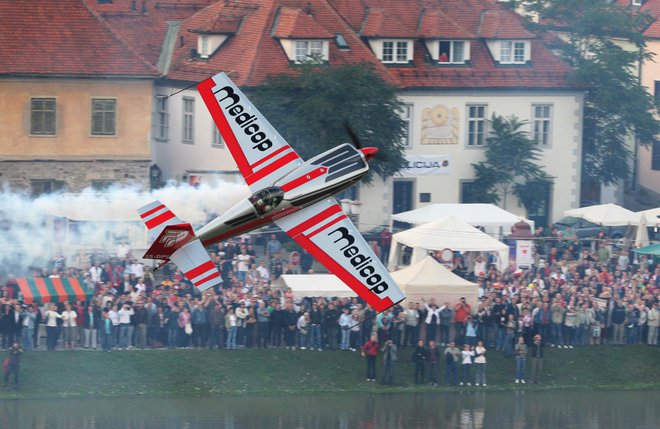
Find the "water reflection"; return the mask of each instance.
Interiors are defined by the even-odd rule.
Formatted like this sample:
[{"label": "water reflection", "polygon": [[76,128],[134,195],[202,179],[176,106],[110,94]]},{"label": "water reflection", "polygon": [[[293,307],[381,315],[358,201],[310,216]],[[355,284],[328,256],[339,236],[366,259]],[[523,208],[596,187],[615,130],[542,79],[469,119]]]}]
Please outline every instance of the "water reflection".
[{"label": "water reflection", "polygon": [[645,429],[656,428],[660,418],[656,405],[660,396],[659,391],[614,392],[531,392],[520,391],[502,393],[488,392],[405,394],[380,395],[356,394],[290,396],[265,396],[173,399],[143,398],[72,400],[4,400],[0,402],[0,429],[28,428],[33,429],[104,429],[108,428],[135,429],[239,429],[252,428],[295,429],[392,429],[438,428],[461,429],[512,428],[554,428]]}]

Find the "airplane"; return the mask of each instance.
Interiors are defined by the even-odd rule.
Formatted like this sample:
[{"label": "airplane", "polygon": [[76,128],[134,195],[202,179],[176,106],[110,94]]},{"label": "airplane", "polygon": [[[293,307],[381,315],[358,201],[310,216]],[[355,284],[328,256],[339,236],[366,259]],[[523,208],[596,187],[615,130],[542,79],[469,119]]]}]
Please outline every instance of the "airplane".
[{"label": "airplane", "polygon": [[220,273],[206,252],[205,247],[261,227],[273,222],[360,296],[379,313],[406,299],[403,293],[333,196],[358,182],[369,170],[368,163],[374,156],[378,148],[369,147],[361,148],[356,135],[349,129],[349,134],[354,144],[344,143],[304,162],[299,156],[262,115],[225,73],[220,73],[196,85],[252,194],[195,232],[191,225],[180,220],[161,201],[155,201],[137,210],[152,236],[157,237],[143,258],[162,260],[161,266],[171,261],[179,267],[187,278],[202,292],[222,282]]}]

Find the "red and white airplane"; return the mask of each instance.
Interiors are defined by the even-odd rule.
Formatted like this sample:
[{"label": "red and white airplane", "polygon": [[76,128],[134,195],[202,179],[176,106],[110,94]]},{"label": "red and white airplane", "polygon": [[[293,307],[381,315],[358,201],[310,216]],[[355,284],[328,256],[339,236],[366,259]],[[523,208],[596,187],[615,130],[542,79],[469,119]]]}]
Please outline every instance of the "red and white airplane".
[{"label": "red and white airplane", "polygon": [[342,280],[377,311],[383,311],[404,299],[404,295],[383,265],[332,196],[359,181],[369,170],[368,162],[376,152],[376,148],[357,148],[350,144],[342,144],[305,162],[298,155],[223,72],[198,84],[197,87],[249,187],[253,194],[210,222],[195,233],[190,224],[183,222],[157,200],[137,210],[151,233],[158,236],[143,258],[174,262],[199,290],[205,290],[222,282],[220,275],[204,247],[274,222],[319,261]]}]

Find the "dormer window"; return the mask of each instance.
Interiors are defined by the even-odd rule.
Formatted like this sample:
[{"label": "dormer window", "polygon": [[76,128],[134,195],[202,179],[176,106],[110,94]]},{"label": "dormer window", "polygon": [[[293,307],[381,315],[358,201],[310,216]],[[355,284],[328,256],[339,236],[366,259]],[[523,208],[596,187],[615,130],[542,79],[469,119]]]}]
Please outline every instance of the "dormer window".
[{"label": "dormer window", "polygon": [[197,39],[197,52],[200,58],[207,59],[213,55],[221,45],[225,42],[229,35],[221,34],[199,34]]},{"label": "dormer window", "polygon": [[466,60],[466,46],[468,43],[464,41],[439,41],[438,60],[439,64],[464,64]]},{"label": "dormer window", "polygon": [[404,40],[383,40],[381,47],[381,59],[383,63],[398,64],[405,64],[412,60],[412,47],[410,41]]},{"label": "dormer window", "polygon": [[328,61],[328,45],[327,41],[319,40],[295,40],[295,54],[294,59],[295,63],[300,63],[317,60]]},{"label": "dormer window", "polygon": [[643,0],[631,0],[631,5],[634,6],[642,6],[643,2]]},{"label": "dormer window", "polygon": [[502,64],[525,64],[529,60],[528,47],[529,43],[525,41],[504,40],[500,41],[499,62]]}]

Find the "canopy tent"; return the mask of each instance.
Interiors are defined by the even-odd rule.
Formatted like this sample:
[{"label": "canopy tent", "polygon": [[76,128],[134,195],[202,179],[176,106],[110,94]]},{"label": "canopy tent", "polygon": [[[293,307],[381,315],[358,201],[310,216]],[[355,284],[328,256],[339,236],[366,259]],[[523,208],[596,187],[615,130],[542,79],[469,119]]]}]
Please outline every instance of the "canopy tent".
[{"label": "canopy tent", "polygon": [[640,216],[640,225],[642,222],[648,227],[660,227],[660,207],[655,208],[638,212],[635,213]]},{"label": "canopy tent", "polygon": [[281,278],[285,286],[292,289],[295,301],[299,301],[305,297],[341,297],[354,297],[358,295],[342,281],[334,275],[330,274],[303,274],[299,275],[282,275]]},{"label": "canopy tent", "polygon": [[390,273],[406,296],[406,302],[422,302],[422,298],[428,302],[433,297],[439,306],[448,301],[451,305],[458,303],[461,297],[465,297],[467,302],[475,310],[478,303],[478,285],[468,281],[456,275],[439,263],[432,256],[426,256],[424,259],[404,269]]},{"label": "canopy tent", "polygon": [[604,226],[618,226],[637,225],[639,221],[639,217],[636,213],[615,204],[609,203],[567,210],[563,213],[567,216],[582,218],[593,223]]},{"label": "canopy tent", "polygon": [[486,252],[495,251],[498,255],[498,267],[501,271],[508,266],[509,256],[509,247],[505,244],[452,215],[448,215],[442,218],[396,234],[392,235],[392,245],[388,265],[390,271],[400,263],[403,245],[413,248],[411,265],[421,260],[427,255],[429,250],[440,250],[449,249],[453,251],[468,252]]},{"label": "canopy tent", "polygon": [[513,225],[521,220],[529,223],[533,230],[533,222],[526,219],[521,219],[521,217],[492,204],[448,204],[432,204],[413,210],[392,215],[393,220],[419,225],[437,220],[448,215],[452,215],[473,226],[481,226],[491,230],[498,227],[503,227],[507,233]]},{"label": "canopy tent", "polygon": [[35,277],[37,278],[18,278],[17,282],[19,286],[20,293],[22,294],[24,303],[29,304],[33,303],[62,302],[88,301],[92,299],[94,290],[87,287],[82,277],[75,277],[43,278]]},{"label": "canopy tent", "polygon": [[635,249],[634,252],[641,254],[645,254],[660,257],[660,243],[657,243],[652,245]]}]

